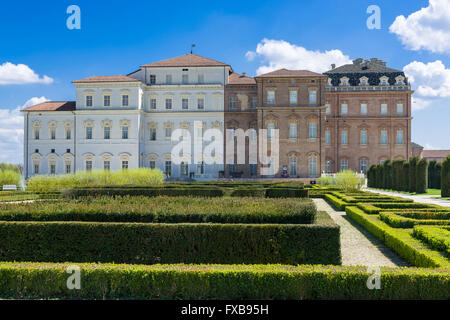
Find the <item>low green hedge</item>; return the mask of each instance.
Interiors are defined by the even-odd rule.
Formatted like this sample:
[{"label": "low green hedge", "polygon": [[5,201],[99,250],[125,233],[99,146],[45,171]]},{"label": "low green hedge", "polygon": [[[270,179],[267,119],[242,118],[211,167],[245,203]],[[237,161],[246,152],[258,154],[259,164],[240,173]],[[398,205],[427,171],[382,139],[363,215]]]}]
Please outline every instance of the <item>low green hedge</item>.
[{"label": "low green hedge", "polygon": [[236,263],[255,264],[259,263],[310,264],[341,264],[339,229],[338,225],[244,224],[212,224],[208,223],[190,224],[120,223],[74,222],[0,222],[0,261],[38,261],[61,262],[65,261],[88,262],[140,263],[145,264],[166,263]]},{"label": "low green hedge", "polygon": [[406,229],[400,229],[392,228],[382,221],[378,219],[378,216],[367,214],[356,206],[346,206],[346,214],[353,220],[362,226],[367,230],[373,234],[399,255],[413,265],[419,267],[441,267],[450,268],[450,260],[445,257],[442,253],[430,249],[412,236],[410,231]]},{"label": "low green hedge", "polygon": [[396,214],[397,215],[407,218],[425,220],[431,219],[436,220],[450,220],[450,210],[445,211],[441,211],[438,209],[431,209],[437,211],[430,211],[430,209],[416,209],[413,211],[404,211],[403,208],[400,212],[400,209],[395,209],[398,211],[381,211],[380,214],[385,213],[389,213],[391,212]]},{"label": "low green hedge", "polygon": [[310,224],[315,221],[316,207],[310,199],[284,199],[246,198],[229,198],[159,197],[155,198],[141,197],[104,197],[94,198],[88,197],[74,200],[62,201],[43,201],[32,203],[8,204],[0,204],[0,220],[7,221],[80,221],[103,222],[149,222],[172,223],[188,222],[193,223],[273,223],[296,224]]},{"label": "low green hedge", "polygon": [[324,198],[327,200],[335,207],[339,210],[344,210],[347,205],[349,205],[348,203],[331,194],[325,194]]},{"label": "low green hedge", "polygon": [[239,188],[232,189],[234,190],[230,193],[230,196],[235,197],[256,197],[261,198],[265,197],[265,189],[261,188],[247,187],[239,187]]},{"label": "low green hedge", "polygon": [[361,209],[370,214],[378,214],[382,211],[386,211],[386,209],[409,209],[424,208],[437,209],[441,208],[440,206],[432,205],[421,203],[411,202],[413,203],[407,203],[399,202],[393,203],[387,202],[389,203],[383,202],[373,202],[369,203],[357,203],[356,206]]},{"label": "low green hedge", "polygon": [[442,228],[433,226],[415,226],[413,232],[413,236],[423,241],[429,245],[433,249],[441,251],[445,253],[447,257],[450,257],[450,230]]},{"label": "low green hedge", "polygon": [[274,187],[272,188],[267,188],[265,191],[265,196],[268,198],[307,198],[308,196],[308,190],[306,189],[291,188],[283,187]]},{"label": "low green hedge", "polygon": [[450,225],[450,220],[425,219],[417,219],[409,218],[399,215],[392,213],[381,212],[379,216],[381,220],[385,222],[392,227],[397,228],[412,228],[417,225]]},{"label": "low green hedge", "polygon": [[366,267],[350,266],[336,266],[308,265],[296,266],[270,265],[137,265],[87,264],[76,265],[80,268],[80,290],[67,288],[68,270],[74,264],[32,263],[0,263],[0,297],[10,299],[143,299],[183,299],[187,300],[212,299],[227,300],[250,299],[266,300],[335,299],[435,299],[449,300],[450,273],[446,269],[390,268],[380,267],[380,278],[381,290],[371,290],[367,289],[367,279],[371,276]]},{"label": "low green hedge", "polygon": [[184,196],[207,197],[221,197],[225,194],[221,189],[212,187],[204,188],[185,188],[163,187],[162,188],[156,187],[138,187],[134,188],[130,187],[110,187],[108,188],[103,187],[99,188],[76,188],[64,190],[62,192],[62,196],[68,198],[76,198],[90,196],[96,197],[101,196],[145,196],[149,197],[164,196],[177,197]]}]

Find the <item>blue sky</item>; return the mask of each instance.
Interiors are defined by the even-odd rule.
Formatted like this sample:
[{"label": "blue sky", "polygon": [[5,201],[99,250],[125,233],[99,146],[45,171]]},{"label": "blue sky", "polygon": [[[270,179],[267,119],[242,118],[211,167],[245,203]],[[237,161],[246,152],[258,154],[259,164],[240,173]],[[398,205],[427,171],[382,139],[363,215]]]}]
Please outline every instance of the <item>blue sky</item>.
[{"label": "blue sky", "polygon": [[[389,67],[408,70],[407,74],[414,79],[413,87],[419,89],[414,96],[413,140],[429,148],[450,148],[450,132],[448,128],[450,116],[450,0],[370,1],[361,0],[283,1],[133,1],[38,1],[2,2],[0,13],[0,119],[0,161],[22,163],[22,145],[23,125],[17,108],[45,100],[74,100],[75,91],[71,81],[93,75],[128,74],[143,64],[188,53],[192,42],[196,44],[195,53],[231,64],[235,71],[253,75],[262,70],[269,70],[276,67],[305,68],[323,72],[333,62],[339,64],[360,57],[367,59],[374,57],[387,61]],[[77,4],[81,10],[81,30],[70,30],[66,28],[67,6]],[[381,29],[369,30],[366,25],[368,5],[378,5],[381,11]]]}]

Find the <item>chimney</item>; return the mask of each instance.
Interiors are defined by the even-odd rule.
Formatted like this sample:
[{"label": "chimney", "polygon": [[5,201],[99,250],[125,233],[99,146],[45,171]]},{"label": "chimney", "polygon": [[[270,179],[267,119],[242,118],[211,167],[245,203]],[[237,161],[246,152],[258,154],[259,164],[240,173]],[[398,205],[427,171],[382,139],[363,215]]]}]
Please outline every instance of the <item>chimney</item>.
[{"label": "chimney", "polygon": [[246,72],[242,72],[241,76],[244,77],[246,76]]},{"label": "chimney", "polygon": [[334,69],[335,69],[336,65],[335,64],[331,64],[331,68]]}]

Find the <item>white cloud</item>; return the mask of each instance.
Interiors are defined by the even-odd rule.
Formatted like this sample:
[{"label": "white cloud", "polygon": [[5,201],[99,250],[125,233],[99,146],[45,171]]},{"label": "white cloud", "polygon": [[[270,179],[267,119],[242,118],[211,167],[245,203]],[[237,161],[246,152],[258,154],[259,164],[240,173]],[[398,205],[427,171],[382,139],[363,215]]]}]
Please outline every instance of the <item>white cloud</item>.
[{"label": "white cloud", "polygon": [[428,143],[426,143],[424,149],[425,150],[443,150],[447,148],[439,147],[438,147],[434,145],[432,145]]},{"label": "white cloud", "polygon": [[411,83],[414,90],[416,90],[416,94],[421,97],[438,98],[450,97],[450,69],[447,69],[440,59],[426,64],[422,62],[414,61],[404,67],[403,70]]},{"label": "white cloud", "polygon": [[429,107],[431,105],[432,101],[425,99],[417,98],[413,96],[412,101],[412,111],[415,111],[422,110]]},{"label": "white cloud", "polygon": [[336,66],[351,63],[349,56],[345,55],[339,50],[330,50],[325,52],[308,50],[303,47],[295,45],[283,40],[263,39],[257,46],[256,50],[247,52],[246,55],[247,59],[251,61],[258,57],[260,57],[265,65],[260,66],[257,70],[256,74],[262,74],[283,68],[292,69],[304,69],[321,73],[331,69],[331,64],[336,64]]},{"label": "white cloud", "polygon": [[49,84],[53,83],[53,79],[45,75],[41,77],[37,74],[29,67],[23,64],[18,64],[16,65],[9,62],[4,62],[0,67],[0,85],[25,84],[39,83],[44,84]]},{"label": "white cloud", "polygon": [[33,97],[20,106],[14,109],[0,109],[0,162],[14,163],[18,164],[23,162],[23,139],[24,129],[23,114],[20,112],[23,108],[31,106],[38,103],[49,101],[44,97]]},{"label": "white cloud", "polygon": [[450,53],[450,2],[447,0],[429,0],[429,6],[413,13],[406,18],[402,15],[398,16],[390,27],[390,32],[396,34],[404,45],[411,50],[417,50],[424,49],[436,53]]}]

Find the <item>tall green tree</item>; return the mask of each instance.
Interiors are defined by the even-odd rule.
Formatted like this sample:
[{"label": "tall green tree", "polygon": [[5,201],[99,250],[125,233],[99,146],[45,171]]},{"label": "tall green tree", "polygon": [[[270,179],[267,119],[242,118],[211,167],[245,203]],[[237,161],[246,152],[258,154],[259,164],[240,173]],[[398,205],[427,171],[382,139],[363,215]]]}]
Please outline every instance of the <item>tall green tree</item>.
[{"label": "tall green tree", "polygon": [[450,197],[450,155],[442,162],[441,175],[441,196],[444,197]]},{"label": "tall green tree", "polygon": [[411,157],[409,161],[409,192],[416,192],[416,166],[417,168],[418,158],[416,157]]},{"label": "tall green tree", "polygon": [[427,189],[428,175],[428,163],[426,158],[422,158],[417,164],[416,169],[416,187],[415,189],[417,193],[426,193]]}]

